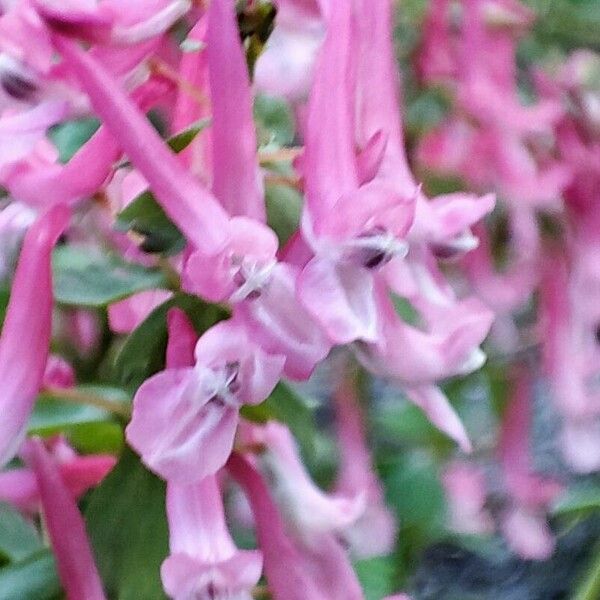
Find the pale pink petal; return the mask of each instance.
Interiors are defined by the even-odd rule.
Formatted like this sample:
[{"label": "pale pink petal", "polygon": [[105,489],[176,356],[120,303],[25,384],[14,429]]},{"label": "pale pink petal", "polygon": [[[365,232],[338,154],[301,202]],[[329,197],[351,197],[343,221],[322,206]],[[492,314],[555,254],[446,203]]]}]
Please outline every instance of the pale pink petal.
[{"label": "pale pink petal", "polygon": [[197,395],[192,384],[193,368],[165,370],[147,380],[138,390],[135,397],[132,419],[126,430],[127,440],[140,454],[145,464],[152,470],[166,479],[190,483],[201,479],[215,472],[225,463],[231,451],[238,420],[238,410],[230,407],[209,402],[200,407],[195,405]]}]

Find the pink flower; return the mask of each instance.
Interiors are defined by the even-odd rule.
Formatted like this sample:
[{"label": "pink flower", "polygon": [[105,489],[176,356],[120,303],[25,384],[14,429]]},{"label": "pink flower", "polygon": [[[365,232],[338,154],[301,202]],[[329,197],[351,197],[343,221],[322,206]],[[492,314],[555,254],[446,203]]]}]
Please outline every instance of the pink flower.
[{"label": "pink flower", "polygon": [[12,270],[16,256],[25,234],[28,228],[35,220],[36,216],[35,212],[25,205],[20,202],[13,201],[0,211],[0,246],[2,249],[0,256],[0,279],[5,279]]},{"label": "pink flower", "polygon": [[494,531],[494,523],[491,516],[485,506],[487,495],[485,476],[484,472],[475,465],[462,461],[452,461],[444,471],[442,480],[448,502],[449,518],[449,524],[452,529],[459,532],[469,534],[488,534]]},{"label": "pink flower", "polygon": [[165,479],[191,483],[214,473],[225,463],[231,451],[238,420],[239,409],[244,403],[257,404],[268,396],[279,379],[285,358],[267,354],[253,342],[240,324],[230,321],[220,323],[205,332],[196,345],[194,367],[168,368],[145,381],[135,394],[133,416],[126,430],[128,442],[140,453],[145,464]]},{"label": "pink flower", "polygon": [[212,190],[227,212],[233,216],[243,215],[262,221],[266,220],[263,185],[257,157],[257,143],[252,110],[252,97],[246,58],[240,42],[234,5],[228,0],[215,0],[210,3],[206,38],[212,115],[212,163],[213,167]]},{"label": "pink flower", "polygon": [[349,542],[352,554],[360,559],[389,553],[393,549],[397,531],[397,525],[392,514],[385,504],[382,485],[378,480],[373,467],[364,429],[363,418],[356,393],[355,382],[349,374],[345,373],[334,394],[336,413],[336,426],[340,457],[340,466],[335,487],[337,493],[346,497],[365,497],[365,509],[356,521],[345,528],[342,535]]},{"label": "pink flower", "polygon": [[47,129],[67,116],[68,109],[67,104],[59,100],[38,105],[30,110],[14,114],[3,114],[0,120],[0,174],[10,165],[27,156],[38,142],[45,137]]},{"label": "pink flower", "polygon": [[40,440],[35,438],[28,441],[26,448],[26,458],[37,478],[45,523],[54,552],[60,577],[69,600],[104,600],[105,596],[86,533],[84,523],[76,504],[65,485],[60,473]]},{"label": "pink flower", "polygon": [[351,11],[345,3],[334,3],[330,17],[327,35],[317,66],[309,105],[305,151],[302,163],[305,177],[306,201],[302,224],[302,234],[316,255],[304,268],[298,281],[298,296],[305,307],[322,326],[333,343],[342,344],[358,339],[374,342],[378,336],[378,319],[374,296],[374,272],[395,257],[406,255],[407,247],[403,239],[412,221],[412,198],[406,198],[383,181],[374,180],[361,186],[354,149],[354,76],[349,58],[352,29]]},{"label": "pink flower", "polygon": [[43,385],[44,388],[69,388],[74,386],[76,381],[75,373],[72,366],[64,359],[60,355],[51,354],[48,358],[44,374]]},{"label": "pink flower", "polygon": [[94,109],[119,142],[122,148],[148,182],[157,199],[171,218],[195,247],[210,255],[220,252],[228,239],[228,217],[215,198],[188,173],[154,130],[145,117],[120,88],[117,82],[93,56],[79,48],[70,41],[55,35],[54,44],[61,53],[65,63],[88,94]]},{"label": "pink flower", "polygon": [[528,559],[544,560],[552,554],[554,547],[554,541],[552,533],[547,525],[544,513],[547,507],[561,490],[561,486],[551,480],[543,478],[532,473],[529,459],[530,401],[531,387],[530,376],[526,371],[518,370],[515,374],[515,389],[504,416],[499,449],[506,487],[511,500],[510,505],[502,517],[501,526],[509,544],[521,556]]},{"label": "pink flower", "polygon": [[60,2],[53,0],[34,0],[34,4],[38,12],[51,27],[62,34],[81,38],[92,42],[111,43],[117,45],[128,45],[137,44],[162,34],[190,9],[191,3],[187,0],[153,0],[149,2],[132,2],[125,4],[111,0],[105,0],[98,3],[94,1]]},{"label": "pink flower", "polygon": [[270,496],[268,489],[262,477],[249,461],[233,453],[228,463],[227,468],[247,494],[255,519],[258,542],[263,553],[264,569],[270,590],[275,600],[305,600],[309,599],[346,600],[361,600],[363,595],[355,574],[341,546],[331,534],[322,534],[315,537],[310,543],[303,542],[286,533],[285,526],[280,512]]},{"label": "pink flower", "polygon": [[251,590],[259,581],[262,569],[261,553],[255,550],[241,551],[236,548],[227,529],[219,487],[215,476],[208,476],[197,483],[188,485],[170,482],[167,486],[167,514],[169,522],[169,536],[170,556],[162,563],[161,574],[165,591],[175,600],[184,600],[197,597],[209,597],[218,600],[233,598],[241,600],[252,600]]},{"label": "pink flower", "polygon": [[52,289],[50,263],[52,247],[69,222],[70,212],[63,206],[55,206],[38,218],[26,234],[12,286],[11,295],[0,340],[0,379],[3,383],[3,391],[0,402],[3,415],[0,438],[0,464],[6,464],[16,453],[23,439],[28,418],[43,380],[49,349],[51,329]]},{"label": "pink flower", "polygon": [[273,494],[290,527],[298,537],[308,541],[325,532],[334,532],[341,533],[359,517],[365,508],[365,489],[355,490],[353,495],[327,494],[320,490],[310,478],[303,465],[293,437],[286,425],[271,421],[263,426],[252,426],[248,436],[244,441],[264,447],[260,463],[269,477],[273,490]]},{"label": "pink flower", "polygon": [[289,264],[279,262],[273,266],[268,284],[262,289],[259,297],[253,300],[237,303],[234,310],[235,316],[240,319],[251,334],[264,350],[272,354],[280,354],[285,356],[284,375],[295,380],[304,380],[308,378],[317,364],[325,358],[333,345],[310,312],[298,300],[296,292],[299,269]]},{"label": "pink flower", "polygon": [[166,290],[160,289],[144,291],[110,305],[108,312],[110,328],[116,333],[130,333],[156,308],[171,297],[172,293]]}]

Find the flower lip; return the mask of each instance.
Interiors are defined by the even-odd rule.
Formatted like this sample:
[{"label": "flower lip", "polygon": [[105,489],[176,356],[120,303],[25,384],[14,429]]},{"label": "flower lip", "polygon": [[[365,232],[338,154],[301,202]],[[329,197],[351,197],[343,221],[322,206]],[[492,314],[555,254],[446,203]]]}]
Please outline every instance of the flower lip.
[{"label": "flower lip", "polygon": [[235,270],[233,277],[233,281],[237,288],[228,299],[233,303],[248,299],[252,300],[260,297],[263,290],[269,283],[273,269],[278,262],[275,260],[269,260],[265,262],[234,256],[231,260],[232,265]]},{"label": "flower lip", "polygon": [[199,370],[198,376],[201,383],[200,388],[202,397],[209,402],[214,402],[236,408],[241,404],[235,395],[241,390],[241,384],[239,379],[240,367],[240,361],[231,361],[221,367],[213,369],[204,367]]},{"label": "flower lip", "polygon": [[396,256],[405,257],[408,251],[408,244],[404,241],[397,238],[388,230],[382,226],[377,225],[344,244],[348,250],[346,255],[349,261],[358,262],[362,267],[373,270],[383,266],[389,262]]}]

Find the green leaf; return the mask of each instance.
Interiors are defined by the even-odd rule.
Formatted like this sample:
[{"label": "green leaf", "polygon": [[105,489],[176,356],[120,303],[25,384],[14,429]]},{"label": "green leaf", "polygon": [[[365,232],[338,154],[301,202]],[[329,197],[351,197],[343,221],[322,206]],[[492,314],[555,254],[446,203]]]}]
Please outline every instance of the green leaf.
[{"label": "green leaf", "polygon": [[354,567],[360,582],[363,588],[366,600],[380,600],[394,592],[395,566],[395,561],[394,556],[379,556],[358,561],[354,563]]},{"label": "green leaf", "polygon": [[313,414],[305,399],[288,384],[280,381],[269,397],[262,404],[255,406],[247,405],[241,408],[241,413],[243,417],[254,422],[264,423],[269,420],[275,420],[285,423],[290,429],[306,456],[311,456],[314,450],[316,429]]},{"label": "green leaf", "polygon": [[54,298],[60,303],[69,305],[91,307],[102,307],[141,291],[149,289],[164,287],[166,283],[165,276],[161,271],[126,262],[114,255],[107,255],[74,246],[62,246],[55,249],[53,257]]},{"label": "green leaf", "polygon": [[574,515],[581,516],[593,512],[600,511],[600,485],[586,481],[580,484],[576,484],[572,486],[559,496],[551,510],[552,514],[556,516],[561,516]]},{"label": "green leaf", "polygon": [[12,562],[22,560],[43,547],[34,526],[25,520],[18,511],[11,506],[3,502],[0,502],[0,555]]},{"label": "green leaf", "polygon": [[166,317],[169,309],[177,307],[185,311],[199,334],[226,316],[225,312],[217,306],[207,304],[195,296],[184,294],[176,294],[175,296],[158,307],[130,334],[125,343],[116,357],[115,366],[117,377],[124,385],[131,389],[136,389],[147,378],[164,367],[164,358],[167,341],[167,330]]},{"label": "green leaf", "polygon": [[195,139],[198,134],[209,126],[211,122],[211,118],[204,118],[199,120],[182,131],[167,139],[167,143],[174,152],[178,153],[184,150]]},{"label": "green leaf", "polygon": [[100,120],[93,118],[84,118],[63,123],[51,128],[49,132],[49,136],[59,152],[59,160],[62,164],[68,162],[79,149],[90,139],[100,126]]},{"label": "green leaf", "polygon": [[282,99],[260,94],[255,98],[254,109],[254,115],[257,125],[259,141],[260,145],[275,144],[279,146],[287,145],[293,143],[295,132],[294,118],[288,103]]},{"label": "green leaf", "polygon": [[390,293],[391,298],[397,315],[408,324],[414,326],[418,326],[422,321],[420,314],[408,299],[393,293]]},{"label": "green leaf", "polygon": [[445,534],[445,516],[446,508],[444,492],[440,481],[436,462],[429,452],[421,450],[411,452],[386,456],[384,461],[380,462],[379,467],[383,477],[387,505],[395,511],[402,529],[399,537],[398,558],[398,575],[399,583],[404,583],[418,562],[420,554],[428,545],[442,538]]},{"label": "green leaf", "polygon": [[108,597],[114,600],[165,599],[160,579],[160,566],[168,551],[168,532],[165,510],[165,484],[144,468],[135,454],[126,447],[119,462],[103,482],[90,496],[85,515],[88,531]]},{"label": "green leaf", "polygon": [[[41,394],[38,399],[28,425],[28,433],[47,437],[61,433],[66,435],[71,443],[79,450],[85,453],[103,452],[114,453],[121,450],[123,442],[122,426],[111,412],[93,405],[76,403],[71,399],[62,399],[58,396],[52,396],[45,394]],[[91,385],[83,385],[73,389],[74,393],[80,393],[84,396],[88,394],[111,403],[129,405],[130,397],[121,389],[107,386]]]},{"label": "green leaf", "polygon": [[176,254],[184,249],[186,242],[184,236],[178,228],[168,217],[151,192],[145,191],[136,198],[122,211],[118,214],[114,227],[119,230],[124,231],[131,230],[145,237],[140,247],[143,251],[153,253],[162,253],[166,255]]},{"label": "green leaf", "polygon": [[54,558],[50,550],[44,549],[20,561],[16,562],[0,569],[0,600],[55,600],[61,592],[61,586],[57,573]]},{"label": "green leaf", "polygon": [[265,197],[268,224],[275,232],[279,240],[280,246],[284,245],[298,228],[300,221],[302,205],[302,196],[297,190],[287,185],[276,184],[266,186]]},{"label": "green leaf", "polygon": [[[175,153],[179,153],[189,146],[199,133],[211,124],[211,118],[204,118],[199,120],[180,132],[165,140],[167,144]],[[148,114],[150,120],[160,134],[164,128],[161,116],[154,112]],[[131,166],[130,160],[124,160],[117,165],[121,168]]]}]

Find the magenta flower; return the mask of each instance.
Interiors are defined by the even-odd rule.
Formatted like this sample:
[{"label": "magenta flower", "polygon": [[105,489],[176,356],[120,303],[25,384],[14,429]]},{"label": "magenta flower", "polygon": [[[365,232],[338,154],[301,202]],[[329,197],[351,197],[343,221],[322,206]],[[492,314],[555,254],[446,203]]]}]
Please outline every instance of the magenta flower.
[{"label": "magenta flower", "polygon": [[73,368],[65,359],[58,355],[52,354],[48,358],[46,365],[42,386],[44,388],[69,388],[75,386],[76,378]]},{"label": "magenta flower", "polygon": [[45,523],[56,558],[59,575],[69,600],[105,600],[101,581],[95,565],[93,554],[88,541],[83,520],[75,502],[65,485],[57,468],[40,440],[35,438],[28,441],[26,445],[26,459],[35,473],[40,495]]},{"label": "magenta flower", "polygon": [[246,58],[240,42],[234,5],[228,0],[215,0],[210,3],[206,38],[212,115],[212,163],[213,167],[212,190],[227,212],[233,216],[242,215],[262,221],[266,219],[262,178],[257,159],[257,143],[252,110],[252,97]]},{"label": "magenta flower", "polygon": [[365,497],[365,509],[355,522],[344,528],[342,536],[349,543],[352,554],[360,559],[390,553],[394,546],[397,530],[397,525],[391,511],[386,507],[383,492],[383,488],[375,473],[367,443],[363,419],[355,388],[355,382],[349,374],[343,374],[334,396],[336,411],[336,425],[340,459],[340,465],[335,487],[337,493],[346,497]]},{"label": "magenta flower", "polygon": [[55,35],[54,44],[61,53],[66,64],[88,95],[95,110],[118,141],[132,162],[145,178],[164,209],[195,247],[210,255],[215,254],[223,248],[228,236],[228,217],[214,197],[187,172],[157,134],[145,117],[120,88],[117,82],[93,56],[79,48],[70,41]]},{"label": "magenta flower", "polygon": [[302,542],[287,533],[281,514],[270,495],[264,480],[256,469],[243,457],[233,454],[227,465],[228,470],[243,488],[249,500],[255,519],[258,542],[263,554],[264,568],[270,590],[275,600],[301,600],[326,598],[330,600],[359,600],[363,598],[363,594],[354,572],[341,546],[331,534],[322,534],[315,537],[310,544]]},{"label": "magenta flower", "polygon": [[403,239],[412,222],[412,198],[407,199],[398,191],[375,179],[360,187],[354,147],[354,77],[350,63],[352,26],[351,12],[345,3],[332,5],[327,35],[317,66],[309,106],[305,151],[303,160],[306,194],[306,203],[301,232],[316,256],[304,268],[298,281],[298,295],[304,306],[322,326],[333,343],[345,343],[358,339],[374,342],[378,336],[378,318],[374,298],[374,272],[395,257],[406,255],[407,247]]},{"label": "magenta flower", "polygon": [[138,390],[134,399],[133,417],[126,430],[128,442],[140,453],[145,465],[166,479],[189,483],[215,473],[226,461],[232,449],[240,407],[244,404],[257,404],[268,396],[279,379],[285,358],[267,354],[251,340],[241,324],[229,321],[220,323],[205,332],[196,345],[194,366],[185,368],[168,368],[147,380]]},{"label": "magenta flower", "polygon": [[256,444],[264,447],[260,462],[268,476],[273,488],[273,494],[290,527],[296,535],[309,543],[313,539],[324,533],[336,533],[340,534],[360,516],[365,509],[366,489],[356,490],[353,495],[327,494],[320,490],[311,479],[302,462],[294,438],[286,426],[273,420],[262,426],[252,426],[245,441],[252,445]]},{"label": "magenta flower", "polygon": [[0,402],[3,414],[0,439],[0,464],[4,465],[15,455],[24,437],[27,421],[42,383],[48,357],[51,329],[52,289],[50,262],[52,249],[56,241],[68,224],[70,213],[64,206],[57,205],[38,218],[26,234],[12,286],[11,296],[0,340],[0,380],[4,382]]},{"label": "magenta flower", "polygon": [[169,524],[169,537],[170,555],[162,564],[161,575],[165,591],[173,600],[186,600],[190,598],[202,598],[252,600],[251,590],[260,580],[262,568],[261,552],[254,550],[240,551],[236,547],[227,529],[219,487],[215,476],[208,476],[197,483],[188,485],[170,482],[167,486],[167,513]]}]

